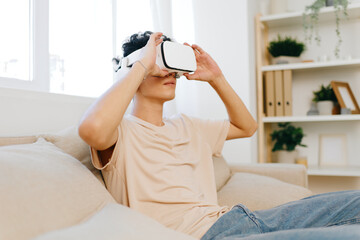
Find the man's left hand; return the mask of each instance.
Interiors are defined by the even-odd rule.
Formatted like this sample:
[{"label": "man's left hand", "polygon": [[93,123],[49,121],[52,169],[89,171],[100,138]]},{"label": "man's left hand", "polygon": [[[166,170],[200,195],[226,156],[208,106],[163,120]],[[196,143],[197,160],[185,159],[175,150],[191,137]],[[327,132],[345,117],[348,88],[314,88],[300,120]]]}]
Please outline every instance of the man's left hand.
[{"label": "man's left hand", "polygon": [[221,70],[217,64],[208,53],[204,51],[201,47],[195,44],[191,45],[191,46],[185,42],[184,44],[193,48],[195,55],[196,58],[197,68],[195,72],[191,74],[185,73],[184,76],[189,80],[194,80],[205,81],[211,83],[215,81],[223,76],[223,74]]}]

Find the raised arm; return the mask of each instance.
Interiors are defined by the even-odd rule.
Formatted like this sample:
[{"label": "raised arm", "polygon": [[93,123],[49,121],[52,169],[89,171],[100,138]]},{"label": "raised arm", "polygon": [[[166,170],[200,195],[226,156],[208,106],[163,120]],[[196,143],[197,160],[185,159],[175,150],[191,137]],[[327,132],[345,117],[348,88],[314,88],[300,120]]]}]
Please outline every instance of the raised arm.
[{"label": "raised arm", "polygon": [[227,136],[227,140],[239,138],[249,137],[253,135],[257,129],[257,123],[251,115],[247,109],[243,102],[240,98],[232,88],[225,78],[221,70],[216,63],[211,57],[210,55],[197,45],[195,44],[191,46],[194,50],[197,62],[197,70],[192,74],[183,74],[190,80],[194,80],[205,81],[209,83],[214,89],[218,94],[222,100],[227,110],[229,117],[230,123],[230,128]]},{"label": "raised arm", "polygon": [[120,123],[127,108],[140,85],[145,77],[149,74],[156,76],[164,76],[168,73],[162,70],[155,64],[156,56],[156,46],[162,42],[162,33],[153,33],[148,42],[142,51],[140,59],[141,63],[136,62],[126,74],[122,76],[119,73],[119,78],[108,91],[107,91],[87,110],[82,119],[79,126],[79,135],[84,141],[97,150],[104,150],[109,148],[115,144],[118,137],[118,133],[116,130]]}]

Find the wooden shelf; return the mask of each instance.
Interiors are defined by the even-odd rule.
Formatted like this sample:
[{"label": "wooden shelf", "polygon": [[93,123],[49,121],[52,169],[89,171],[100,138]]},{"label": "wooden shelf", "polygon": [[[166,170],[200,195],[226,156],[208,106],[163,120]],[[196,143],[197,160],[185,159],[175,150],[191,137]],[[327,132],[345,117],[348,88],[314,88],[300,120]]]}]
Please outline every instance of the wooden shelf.
[{"label": "wooden shelf", "polygon": [[264,123],[268,123],[289,122],[324,122],[345,121],[360,121],[360,114],[354,114],[350,115],[326,115],[306,116],[297,116],[277,117],[264,117],[263,120]]},{"label": "wooden shelf", "polygon": [[[259,20],[263,23],[266,23],[270,28],[297,25],[302,25],[303,23],[303,11],[298,11],[300,12],[295,12],[285,13],[273,15],[262,16]],[[321,9],[320,12],[319,22],[324,22],[333,20],[335,21],[334,7],[327,7]],[[360,14],[360,4],[358,3],[353,3],[355,4],[350,4],[348,7],[348,11],[349,19],[354,19],[359,18]],[[342,18],[345,18],[342,14],[341,15]]]},{"label": "wooden shelf", "polygon": [[308,175],[311,176],[326,176],[351,177],[360,177],[360,167],[353,167],[333,168],[313,168],[309,167],[308,171]]},{"label": "wooden shelf", "polygon": [[342,60],[323,62],[298,63],[290,64],[284,64],[272,65],[264,66],[261,68],[262,72],[280,70],[308,70],[317,69],[330,68],[334,69],[347,68],[359,68],[360,66],[360,59],[353,59],[351,60]]},{"label": "wooden shelf", "polygon": [[[359,53],[355,51],[351,52],[353,59],[343,60],[335,60],[320,62],[305,62],[289,64],[274,65],[270,65],[270,55],[266,50],[270,41],[269,37],[274,33],[284,33],[302,30],[303,20],[303,11],[265,16],[257,15],[255,23],[256,69],[256,79],[257,113],[259,126],[258,129],[258,162],[263,163],[268,162],[272,162],[272,141],[270,135],[274,127],[274,123],[284,122],[303,123],[304,128],[311,130],[311,135],[308,136],[310,141],[317,142],[317,137],[325,129],[331,132],[331,128],[336,125],[344,125],[345,132],[352,141],[351,149],[348,149],[350,156],[359,156],[359,149],[352,147],[358,145],[359,138],[357,134],[360,124],[360,114],[344,115],[328,115],[306,116],[306,112],[301,111],[304,115],[299,116],[267,117],[264,114],[265,111],[264,106],[266,86],[264,79],[265,72],[290,70],[296,82],[292,87],[293,91],[305,89],[309,90],[316,81],[323,82],[333,73],[337,72],[346,74],[350,73],[355,74],[359,73],[360,65],[360,57]],[[360,177],[360,166],[355,167],[333,168],[319,168],[310,166],[308,173],[309,176]],[[356,44],[356,39],[351,38],[352,31],[356,31],[360,18],[360,3],[348,5],[348,22],[343,15],[341,23],[346,25],[355,29],[347,29],[347,37],[352,40],[352,44]],[[321,27],[335,26],[335,7],[321,8],[319,19],[319,23],[323,23]],[[311,163],[315,163],[320,151],[316,148],[309,148],[306,153]],[[297,103],[299,110],[306,106],[307,101]],[[314,74],[314,82],[304,81]],[[351,159],[351,162],[357,163],[356,159]],[[358,81],[354,80],[357,86]],[[314,54],[319,55],[316,51]]]}]

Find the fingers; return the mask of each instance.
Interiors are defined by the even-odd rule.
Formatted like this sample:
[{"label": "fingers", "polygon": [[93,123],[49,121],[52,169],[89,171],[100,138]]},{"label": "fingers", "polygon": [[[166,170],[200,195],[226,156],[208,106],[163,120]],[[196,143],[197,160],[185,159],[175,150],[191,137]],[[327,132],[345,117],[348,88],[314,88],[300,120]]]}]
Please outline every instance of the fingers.
[{"label": "fingers", "polygon": [[156,40],[160,39],[163,34],[164,33],[158,32],[156,32],[150,35],[150,40],[152,38]]},{"label": "fingers", "polygon": [[199,51],[197,51],[194,47],[189,44],[185,42],[183,44],[192,48],[196,57],[198,57],[200,55]]},{"label": "fingers", "polygon": [[194,45],[193,43],[192,48],[196,50],[201,54],[204,54],[205,52],[201,47],[195,44]]},{"label": "fingers", "polygon": [[160,44],[162,41],[163,43],[163,39],[160,39],[156,40],[155,44],[156,46]]},{"label": "fingers", "polygon": [[182,74],[189,80],[198,80],[198,75],[195,73],[191,74],[186,73]]},{"label": "fingers", "polygon": [[163,41],[161,37],[164,34],[160,32],[156,32],[156,33],[151,34],[148,42],[155,42],[155,45],[157,45],[161,43]]}]

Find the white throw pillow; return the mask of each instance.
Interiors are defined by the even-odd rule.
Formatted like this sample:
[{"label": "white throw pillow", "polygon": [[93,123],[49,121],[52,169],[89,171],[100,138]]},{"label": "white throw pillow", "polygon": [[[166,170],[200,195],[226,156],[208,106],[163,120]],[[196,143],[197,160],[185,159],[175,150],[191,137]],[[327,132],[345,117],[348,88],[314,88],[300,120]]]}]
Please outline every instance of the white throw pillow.
[{"label": "white throw pillow", "polygon": [[18,240],[31,238],[46,232],[71,226],[79,223],[87,219],[106,205],[106,204],[116,202],[89,170],[77,160],[54,145],[41,138],[35,143],[29,144],[15,145],[0,147],[0,239],[5,239],[9,240],[14,239]]},{"label": "white throw pillow", "polygon": [[81,240],[79,239],[94,240],[102,239],[111,240],[117,240],[121,239],[132,240],[146,240],[150,239],[163,240],[187,240],[196,239],[189,236],[165,227],[154,220],[131,209],[119,204],[109,204],[87,221],[78,225],[68,228],[51,232],[32,240],[68,240],[72,239]]},{"label": "white throw pillow", "polygon": [[80,137],[78,133],[78,129],[75,125],[71,127],[67,128],[55,133],[50,133],[38,135],[38,137],[42,137],[46,140],[52,143],[59,148],[72,156],[77,159],[92,172],[101,183],[105,186],[101,174],[101,172],[94,167],[91,162],[90,148]]},{"label": "white throw pillow", "polygon": [[244,205],[253,211],[258,210],[267,209],[292,201],[298,200],[312,195],[311,191],[305,188],[278,180],[274,178],[248,173],[235,173],[228,182],[218,193],[218,199],[219,205],[232,207],[233,205],[240,204]]}]

